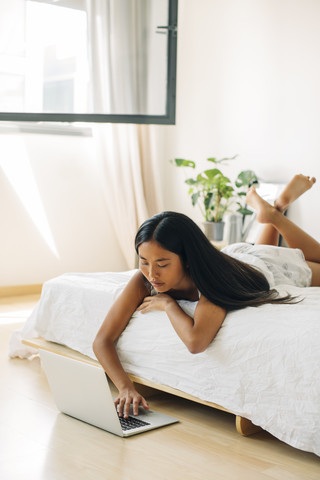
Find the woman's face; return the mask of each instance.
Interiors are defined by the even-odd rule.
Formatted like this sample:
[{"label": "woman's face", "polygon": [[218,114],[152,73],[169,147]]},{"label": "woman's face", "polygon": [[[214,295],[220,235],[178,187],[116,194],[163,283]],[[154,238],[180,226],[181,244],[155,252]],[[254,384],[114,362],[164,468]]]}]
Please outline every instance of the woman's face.
[{"label": "woman's face", "polygon": [[157,292],[162,293],[172,290],[182,290],[187,288],[190,284],[190,279],[185,270],[179,256],[172,252],[163,248],[155,240],[142,243],[138,248],[139,260],[139,267],[142,273],[156,290]]}]

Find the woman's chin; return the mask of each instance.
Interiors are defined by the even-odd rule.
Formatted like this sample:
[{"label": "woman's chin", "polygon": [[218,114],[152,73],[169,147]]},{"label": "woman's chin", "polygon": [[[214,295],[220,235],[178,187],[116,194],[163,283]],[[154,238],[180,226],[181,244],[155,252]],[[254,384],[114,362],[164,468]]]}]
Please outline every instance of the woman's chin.
[{"label": "woman's chin", "polygon": [[168,291],[168,290],[165,284],[152,284],[152,287],[159,293],[163,293],[167,291]]}]

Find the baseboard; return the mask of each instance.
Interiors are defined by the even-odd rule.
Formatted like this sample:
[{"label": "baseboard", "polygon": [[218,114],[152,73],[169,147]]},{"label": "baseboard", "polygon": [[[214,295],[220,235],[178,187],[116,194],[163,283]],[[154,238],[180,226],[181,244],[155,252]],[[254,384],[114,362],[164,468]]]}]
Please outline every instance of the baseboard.
[{"label": "baseboard", "polygon": [[33,284],[29,285],[11,286],[6,286],[0,287],[0,298],[6,297],[17,296],[29,295],[36,294],[41,294],[42,286],[42,284]]}]

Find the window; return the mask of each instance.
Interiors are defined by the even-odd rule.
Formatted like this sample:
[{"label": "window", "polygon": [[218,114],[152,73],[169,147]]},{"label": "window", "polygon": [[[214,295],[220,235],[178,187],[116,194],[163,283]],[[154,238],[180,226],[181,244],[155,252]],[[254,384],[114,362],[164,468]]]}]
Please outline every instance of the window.
[{"label": "window", "polygon": [[0,120],[29,121],[160,123],[174,124],[175,118],[176,52],[177,0],[107,0],[103,2],[79,0],[12,0],[0,6]]}]

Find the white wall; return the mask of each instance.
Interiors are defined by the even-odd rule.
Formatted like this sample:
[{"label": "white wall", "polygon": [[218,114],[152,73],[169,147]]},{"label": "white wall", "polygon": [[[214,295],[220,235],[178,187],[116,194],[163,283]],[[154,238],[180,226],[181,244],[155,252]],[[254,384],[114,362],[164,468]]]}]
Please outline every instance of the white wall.
[{"label": "white wall", "polygon": [[126,269],[123,257],[119,250],[113,229],[112,230],[96,167],[91,137],[35,134],[9,134],[1,133],[0,138],[0,212],[1,224],[0,247],[0,286],[19,285],[41,283],[50,278],[66,272],[118,271]]},{"label": "white wall", "polygon": [[265,181],[287,181],[296,173],[314,175],[319,179],[319,183],[290,209],[289,216],[320,240],[320,226],[318,208],[320,200],[320,65],[319,56],[320,34],[320,1],[314,0],[179,0],[177,119],[176,126],[154,127],[153,134],[158,146],[158,160],[162,167],[162,180],[165,208],[184,212],[196,220],[201,220],[200,214],[190,206],[182,170],[173,169],[168,160],[177,157],[197,160],[203,167],[208,156],[224,157],[239,154],[239,158],[233,162],[227,172],[233,178],[243,169],[251,168]]}]

